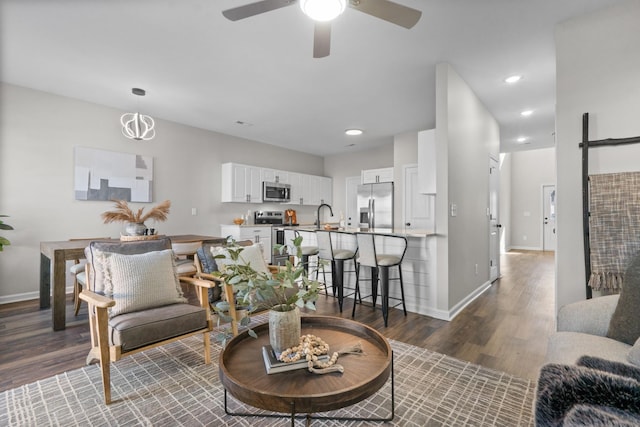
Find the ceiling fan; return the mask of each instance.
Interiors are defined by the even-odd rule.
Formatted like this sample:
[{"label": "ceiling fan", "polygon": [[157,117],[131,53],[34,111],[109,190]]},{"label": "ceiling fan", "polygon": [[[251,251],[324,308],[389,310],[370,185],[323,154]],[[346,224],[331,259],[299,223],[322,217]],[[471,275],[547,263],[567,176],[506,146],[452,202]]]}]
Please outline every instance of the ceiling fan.
[{"label": "ceiling fan", "polygon": [[[328,56],[330,51],[331,20],[341,14],[347,6],[364,13],[403,27],[409,29],[417,23],[421,16],[421,11],[386,0],[335,0],[331,1],[323,0],[262,0],[253,3],[226,10],[222,12],[225,17],[232,21],[236,21],[253,16],[299,3],[304,13],[315,20],[313,58],[320,58]],[[323,7],[329,6],[328,10]]]}]

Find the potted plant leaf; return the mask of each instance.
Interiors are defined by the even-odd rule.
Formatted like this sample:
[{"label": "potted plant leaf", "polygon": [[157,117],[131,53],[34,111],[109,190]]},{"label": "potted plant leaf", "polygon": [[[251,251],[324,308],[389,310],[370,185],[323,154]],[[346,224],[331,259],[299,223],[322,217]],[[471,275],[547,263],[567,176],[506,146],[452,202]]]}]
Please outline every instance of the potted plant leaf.
[{"label": "potted plant leaf", "polygon": [[[0,236],[0,251],[3,251],[3,246],[10,245],[10,241],[4,237]],[[14,229],[11,225],[4,223],[1,219],[0,221],[0,229],[5,230],[12,230]],[[8,217],[8,215],[0,215],[0,217]]]},{"label": "potted plant leaf", "polygon": [[[269,326],[270,344],[277,353],[298,344],[300,336],[300,313],[299,309],[305,307],[314,311],[319,289],[319,282],[309,278],[301,261],[302,257],[301,243],[303,237],[298,237],[292,241],[299,261],[295,264],[288,260],[284,266],[280,266],[272,272],[257,271],[243,259],[243,247],[231,245],[226,250],[230,259],[221,270],[212,274],[231,286],[235,294],[236,302],[249,306],[249,313],[269,309]],[[283,250],[283,246],[275,245],[276,249]],[[255,337],[255,333],[250,329],[249,334]],[[218,259],[225,256],[217,255]]]}]

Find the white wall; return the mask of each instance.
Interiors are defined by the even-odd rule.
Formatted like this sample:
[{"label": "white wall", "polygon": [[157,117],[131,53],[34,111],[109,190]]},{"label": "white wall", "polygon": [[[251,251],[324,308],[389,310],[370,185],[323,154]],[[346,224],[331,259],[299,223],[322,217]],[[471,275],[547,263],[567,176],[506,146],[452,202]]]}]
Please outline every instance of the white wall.
[{"label": "white wall", "polygon": [[[556,30],[557,76],[557,180],[558,238],[556,258],[557,267],[556,280],[558,306],[585,298],[585,281],[583,250],[581,184],[581,154],[578,144],[581,140],[582,114],[589,111],[591,117],[590,140],[639,136],[640,132],[640,31],[638,27],[640,20],[640,0],[630,0],[603,11],[570,20],[558,26]],[[640,145],[590,149],[591,160],[590,172],[610,172],[639,169]]]},{"label": "white wall", "polygon": [[[340,211],[346,212],[345,177],[360,176],[362,170],[391,167],[394,165],[394,145],[391,143],[376,148],[328,156],[324,158],[324,169],[325,175],[333,177],[333,201],[332,208],[337,221]],[[398,193],[396,189],[395,194],[397,199]]]},{"label": "white wall", "polygon": [[[157,136],[153,141],[141,142],[129,140],[121,135],[119,119],[122,112],[111,108],[2,83],[0,90],[0,213],[10,215],[7,220],[16,230],[1,233],[13,243],[0,254],[0,303],[19,298],[36,297],[39,286],[39,245],[41,241],[55,241],[78,237],[118,236],[121,230],[120,224],[103,225],[99,214],[112,208],[112,203],[103,201],[75,201],[73,189],[73,147],[80,146],[154,156],[154,201],[171,200],[172,206],[168,221],[156,225],[161,234],[195,234],[219,235],[219,223],[230,223],[231,218],[262,206],[253,204],[220,203],[220,164],[232,161],[319,175],[324,175],[324,160],[320,157],[161,120],[156,121]],[[315,207],[299,207],[298,220],[312,223],[315,216]],[[156,203],[132,205],[150,208]],[[197,216],[190,215],[192,207],[197,208]]]},{"label": "white wall", "polygon": [[556,162],[555,147],[535,150],[512,152],[511,189],[511,244],[513,249],[543,250],[543,208],[542,185],[556,185]]},{"label": "white wall", "polygon": [[[449,64],[438,64],[436,72],[436,150],[438,170],[442,166],[446,151],[447,176],[442,176],[439,170],[437,180],[436,221],[439,235],[442,216],[448,223],[447,230],[443,230],[448,238],[447,255],[438,250],[438,284],[439,290],[444,282],[442,256],[446,256],[448,272],[448,295],[447,308],[454,311],[466,303],[471,296],[489,283],[489,226],[487,214],[489,195],[489,156],[499,159],[499,125],[469,87]],[[452,203],[457,205],[457,217],[448,216],[447,211]],[[438,239],[438,245],[443,244],[444,236]],[[448,200],[440,199],[446,193]],[[440,183],[441,179],[446,179],[446,184]]]}]

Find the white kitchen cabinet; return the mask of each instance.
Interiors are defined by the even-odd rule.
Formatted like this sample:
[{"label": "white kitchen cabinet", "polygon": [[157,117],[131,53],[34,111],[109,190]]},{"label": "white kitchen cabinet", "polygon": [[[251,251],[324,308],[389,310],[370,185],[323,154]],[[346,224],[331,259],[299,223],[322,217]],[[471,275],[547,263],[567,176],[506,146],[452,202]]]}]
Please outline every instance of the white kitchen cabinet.
[{"label": "white kitchen cabinet", "polygon": [[332,179],[327,177],[307,175],[307,180],[303,179],[303,205],[319,205],[323,203],[332,204]]},{"label": "white kitchen cabinet", "polygon": [[290,202],[285,204],[296,205],[302,205],[303,203],[302,174],[292,172],[288,172],[288,182],[291,186],[291,195]]},{"label": "white kitchen cabinet", "polygon": [[289,173],[289,183],[291,186],[291,202],[288,204],[297,205],[319,205],[322,203],[326,203],[330,204],[332,200],[332,178],[305,174]]},{"label": "white kitchen cabinet", "polygon": [[289,183],[289,172],[278,170],[262,168],[261,177],[262,175],[262,181],[271,182],[285,183]]},{"label": "white kitchen cabinet", "polygon": [[259,244],[262,246],[263,256],[268,265],[271,261],[272,243],[271,230],[271,226],[250,226],[228,225],[220,225],[221,235],[225,237],[230,236],[237,241],[250,240],[255,244]]},{"label": "white kitchen cabinet", "polygon": [[286,204],[295,205],[318,205],[322,203],[332,204],[332,179],[327,177],[257,167],[234,163],[223,163],[222,168],[222,179],[221,202],[262,203],[262,181],[286,183],[291,184],[291,201]]},{"label": "white kitchen cabinet", "polygon": [[332,204],[332,179],[327,177],[320,177],[320,203]]},{"label": "white kitchen cabinet", "polygon": [[394,182],[394,170],[393,166],[388,168],[382,168],[376,169],[362,170],[362,184],[378,183],[387,182]]},{"label": "white kitchen cabinet", "polygon": [[418,179],[419,183],[418,192],[425,194],[436,194],[436,154],[435,129],[429,130],[418,132]]},{"label": "white kitchen cabinet", "polygon": [[233,163],[224,163],[221,168],[221,202],[228,202],[251,203],[262,203],[262,189],[261,168],[257,167]]},{"label": "white kitchen cabinet", "polygon": [[435,230],[435,194],[425,194],[419,192],[419,173],[417,165],[406,165],[403,167],[404,175],[403,216],[402,230],[408,233],[418,231],[422,232]]}]

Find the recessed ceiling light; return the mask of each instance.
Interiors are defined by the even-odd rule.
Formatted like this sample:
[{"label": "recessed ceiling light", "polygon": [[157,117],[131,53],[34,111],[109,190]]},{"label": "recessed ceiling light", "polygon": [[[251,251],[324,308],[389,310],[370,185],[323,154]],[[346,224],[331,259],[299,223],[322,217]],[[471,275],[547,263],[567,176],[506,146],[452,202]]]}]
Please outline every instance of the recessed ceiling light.
[{"label": "recessed ceiling light", "polygon": [[517,140],[517,142],[522,143],[526,141],[527,139],[528,138],[521,136],[523,137],[518,137]]},{"label": "recessed ceiling light", "polygon": [[360,135],[364,132],[362,130],[358,129],[348,129],[344,131],[346,135],[355,136]]},{"label": "recessed ceiling light", "polygon": [[520,114],[525,117],[529,116],[533,114],[533,110],[525,110],[520,113]]},{"label": "recessed ceiling light", "polygon": [[523,76],[519,75],[513,75],[504,79],[505,82],[510,84],[515,83],[521,80]]}]

